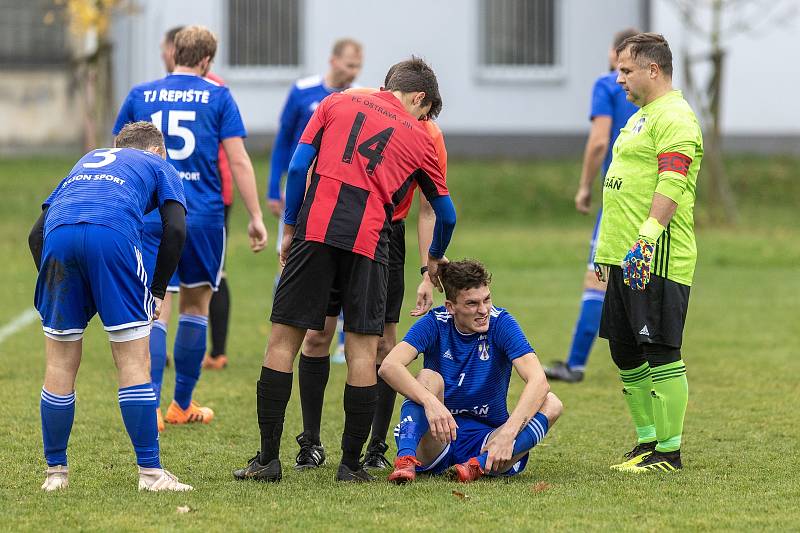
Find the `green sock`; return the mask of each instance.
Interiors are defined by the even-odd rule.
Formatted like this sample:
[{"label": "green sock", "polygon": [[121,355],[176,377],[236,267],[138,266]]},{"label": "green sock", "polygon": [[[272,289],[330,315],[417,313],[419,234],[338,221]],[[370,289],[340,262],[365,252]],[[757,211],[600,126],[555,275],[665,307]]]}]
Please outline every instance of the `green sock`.
[{"label": "green sock", "polygon": [[684,418],[688,400],[688,382],[686,376],[685,364],[681,360],[676,362],[652,368],[651,372],[653,385],[652,402],[658,443],[656,447],[656,451],[667,452],[680,450]]},{"label": "green sock", "polygon": [[653,442],[656,438],[656,427],[654,422],[653,403],[651,397],[652,385],[650,365],[645,363],[635,369],[618,371],[624,386],[622,391],[635,425],[639,443]]}]

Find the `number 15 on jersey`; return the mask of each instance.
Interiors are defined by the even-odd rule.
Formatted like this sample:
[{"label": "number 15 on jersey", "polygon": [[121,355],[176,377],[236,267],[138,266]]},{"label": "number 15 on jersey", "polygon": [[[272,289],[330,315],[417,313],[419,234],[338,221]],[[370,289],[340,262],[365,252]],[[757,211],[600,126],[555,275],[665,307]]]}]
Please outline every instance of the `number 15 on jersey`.
[{"label": "number 15 on jersey", "polygon": [[[193,122],[196,118],[196,112],[184,110],[171,110],[167,112],[167,135],[181,138],[184,142],[183,148],[177,149],[167,148],[168,157],[173,160],[183,160],[189,158],[194,151],[196,144],[195,137],[191,129],[181,125],[181,121],[188,122]],[[159,111],[151,114],[151,119],[154,125],[163,133],[163,111]]]}]

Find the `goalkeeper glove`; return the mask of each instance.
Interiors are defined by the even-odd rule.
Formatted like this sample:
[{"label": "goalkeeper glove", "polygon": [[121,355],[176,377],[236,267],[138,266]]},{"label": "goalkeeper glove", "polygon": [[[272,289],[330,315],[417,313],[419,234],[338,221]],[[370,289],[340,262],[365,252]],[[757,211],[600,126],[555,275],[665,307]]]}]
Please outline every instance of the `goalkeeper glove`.
[{"label": "goalkeeper glove", "polygon": [[622,263],[623,282],[634,290],[643,291],[649,282],[651,273],[651,263],[657,241],[665,229],[654,217],[649,217],[642,225],[639,230],[639,236],[625,257]]}]

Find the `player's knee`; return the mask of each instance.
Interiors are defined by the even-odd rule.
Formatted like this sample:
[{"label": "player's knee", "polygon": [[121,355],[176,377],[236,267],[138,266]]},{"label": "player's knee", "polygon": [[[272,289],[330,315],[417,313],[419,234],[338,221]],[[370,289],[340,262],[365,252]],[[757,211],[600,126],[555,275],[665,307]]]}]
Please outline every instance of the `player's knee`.
[{"label": "player's knee", "polygon": [[547,418],[550,425],[554,424],[563,412],[563,403],[553,392],[548,392],[541,410]]},{"label": "player's knee", "polygon": [[380,364],[388,354],[392,350],[396,344],[394,337],[390,338],[386,336],[384,336],[379,339],[378,343],[377,354],[377,363]]},{"label": "player's knee", "polygon": [[644,354],[638,346],[634,344],[630,344],[622,343],[617,341],[609,340],[609,346],[612,359],[616,366],[621,370],[629,370],[634,369],[647,362]]},{"label": "player's knee", "polygon": [[680,349],[660,344],[648,344],[643,346],[645,356],[651,367],[656,367],[679,361],[681,358],[681,354]]},{"label": "player's knee", "polygon": [[439,396],[443,395],[444,391],[444,381],[442,376],[438,372],[428,369],[422,369],[417,376],[417,381],[419,382],[434,395]]},{"label": "player's knee", "polygon": [[327,355],[329,350],[332,339],[332,335],[330,335],[325,331],[308,330],[303,342],[303,352],[306,356],[313,357],[321,357]]}]

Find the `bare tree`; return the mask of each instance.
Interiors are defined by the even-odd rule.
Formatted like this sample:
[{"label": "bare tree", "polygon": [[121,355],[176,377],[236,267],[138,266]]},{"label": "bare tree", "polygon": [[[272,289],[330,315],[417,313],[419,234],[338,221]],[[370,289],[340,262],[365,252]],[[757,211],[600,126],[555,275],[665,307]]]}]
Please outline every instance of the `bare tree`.
[{"label": "bare tree", "polygon": [[[735,197],[726,172],[722,155],[721,134],[722,88],[725,71],[726,47],[731,38],[744,33],[758,34],[787,23],[796,16],[797,1],[789,0],[671,0],[689,29],[705,41],[706,49],[701,53],[694,54],[686,47],[683,63],[687,94],[697,104],[704,127],[705,145],[705,167],[707,171],[710,216],[714,221],[735,224],[738,218]],[[707,66],[705,75],[697,76],[701,65]]]}]

